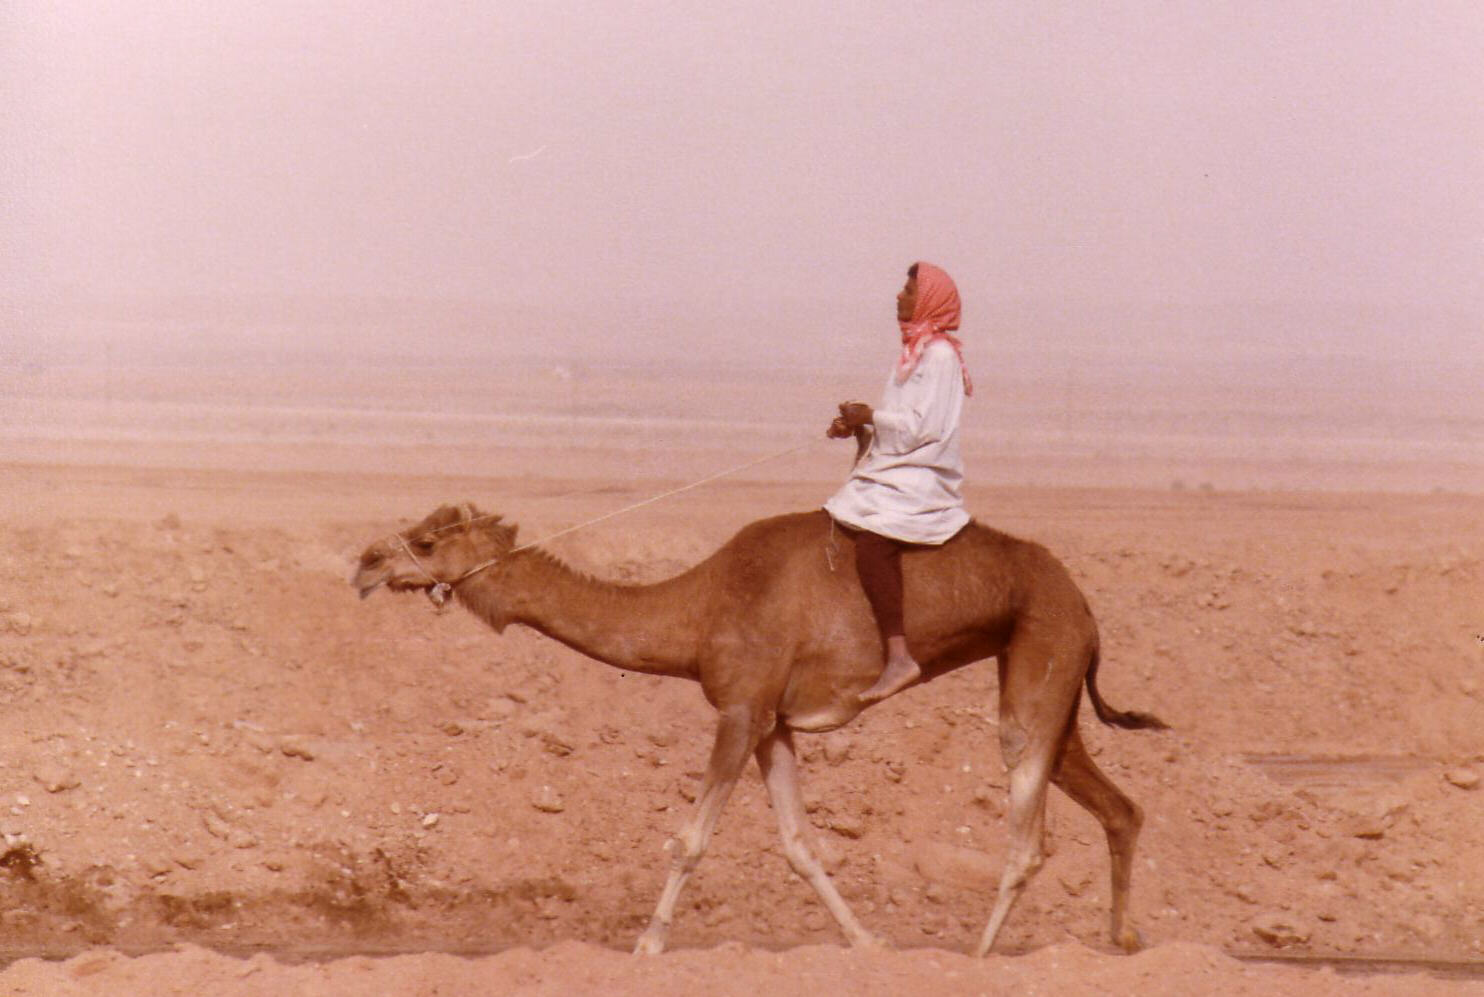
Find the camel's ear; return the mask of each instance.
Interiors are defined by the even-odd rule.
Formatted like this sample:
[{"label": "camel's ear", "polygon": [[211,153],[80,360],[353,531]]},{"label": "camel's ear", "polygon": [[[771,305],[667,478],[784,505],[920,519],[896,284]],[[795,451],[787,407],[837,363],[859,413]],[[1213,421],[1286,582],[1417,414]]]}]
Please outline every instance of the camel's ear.
[{"label": "camel's ear", "polygon": [[484,512],[479,512],[479,507],[471,501],[467,501],[459,507],[459,519],[465,526],[476,523],[493,525],[500,521],[500,516]]}]

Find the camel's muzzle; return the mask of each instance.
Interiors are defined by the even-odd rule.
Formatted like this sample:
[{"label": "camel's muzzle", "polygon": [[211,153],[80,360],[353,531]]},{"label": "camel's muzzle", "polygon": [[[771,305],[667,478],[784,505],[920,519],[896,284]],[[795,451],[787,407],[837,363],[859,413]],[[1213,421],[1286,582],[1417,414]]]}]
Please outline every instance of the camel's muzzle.
[{"label": "camel's muzzle", "polygon": [[372,593],[384,585],[390,589],[395,588],[394,580],[389,572],[383,569],[379,570],[375,568],[358,567],[352,574],[349,580],[350,584],[358,593],[360,598],[364,600]]}]

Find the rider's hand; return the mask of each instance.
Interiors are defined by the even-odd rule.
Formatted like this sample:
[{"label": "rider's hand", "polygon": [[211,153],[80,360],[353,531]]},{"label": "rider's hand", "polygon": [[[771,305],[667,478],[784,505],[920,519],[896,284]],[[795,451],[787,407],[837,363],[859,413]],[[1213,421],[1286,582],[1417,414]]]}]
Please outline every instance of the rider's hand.
[{"label": "rider's hand", "polygon": [[839,405],[840,416],[838,421],[842,421],[847,430],[852,431],[857,427],[872,424],[874,413],[870,406],[859,402],[846,402]]},{"label": "rider's hand", "polygon": [[841,417],[837,416],[830,424],[826,434],[829,439],[842,439],[850,437],[853,433],[852,429],[846,425],[845,420]]}]

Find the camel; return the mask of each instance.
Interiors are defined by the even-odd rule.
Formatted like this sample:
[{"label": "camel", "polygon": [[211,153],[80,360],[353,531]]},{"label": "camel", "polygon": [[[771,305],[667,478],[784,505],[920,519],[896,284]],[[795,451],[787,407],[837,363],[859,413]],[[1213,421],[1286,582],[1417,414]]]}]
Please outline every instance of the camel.
[{"label": "camel", "polygon": [[[642,955],[663,952],[679,894],[701,858],[749,755],[758,762],[791,868],[812,886],[852,945],[881,944],[858,921],[810,847],[794,745],[794,732],[824,732],[846,725],[866,707],[857,696],[873,684],[883,665],[883,644],[854,569],[852,539],[821,510],[763,519],[746,526],[706,560],[675,577],[650,585],[613,584],[578,573],[535,546],[516,547],[517,527],[467,505],[440,507],[416,525],[372,543],[361,556],[351,582],[363,598],[377,589],[426,592],[440,604],[450,590],[461,605],[499,633],[512,622],[526,625],[596,660],[620,669],[695,680],[719,717],[708,765],[692,812],[668,847],[672,867],[651,919],[634,950]],[[998,661],[1000,745],[1009,777],[1009,843],[998,895],[975,954],[986,955],[1029,880],[1042,864],[1046,789],[1051,781],[1100,820],[1111,855],[1111,934],[1115,945],[1134,952],[1142,943],[1126,920],[1133,858],[1143,812],[1093,764],[1075,717],[1084,684],[1096,715],[1103,723],[1129,729],[1166,727],[1153,715],[1112,710],[1097,693],[1098,633],[1089,605],[1065,568],[1046,548],[973,522],[941,547],[908,551],[903,557],[908,642],[926,681],[990,656]]]}]

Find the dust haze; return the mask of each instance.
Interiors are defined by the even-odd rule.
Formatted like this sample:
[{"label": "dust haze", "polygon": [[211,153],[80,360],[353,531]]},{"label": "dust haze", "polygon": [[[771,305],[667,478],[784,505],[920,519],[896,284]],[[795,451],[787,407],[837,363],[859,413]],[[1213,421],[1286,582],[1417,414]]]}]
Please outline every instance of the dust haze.
[{"label": "dust haze", "polygon": [[[4,203],[0,348],[9,445],[26,449],[112,420],[137,437],[141,420],[174,440],[167,407],[238,398],[237,420],[271,437],[292,383],[296,408],[357,408],[355,370],[456,370],[458,379],[404,385],[394,409],[427,413],[462,397],[472,439],[491,418],[714,418],[742,427],[754,448],[815,431],[841,392],[872,398],[894,342],[893,297],[907,262],[930,258],[956,276],[966,304],[963,334],[981,395],[968,416],[985,461],[1031,460],[1037,451],[1143,459],[1157,478],[1220,476],[1202,467],[1166,473],[1158,460],[1273,455],[1428,465],[1407,487],[1484,487],[1481,327],[1484,316],[1484,19],[1470,2],[1381,10],[1322,3],[1110,10],[1096,5],[943,4],[922,13],[884,4],[686,11],[655,3],[471,7],[421,4],[204,6],[101,3],[67,9],[23,1],[0,15]],[[530,399],[495,384],[523,370],[562,386]],[[628,379],[604,409],[583,402],[613,375]]]}]

